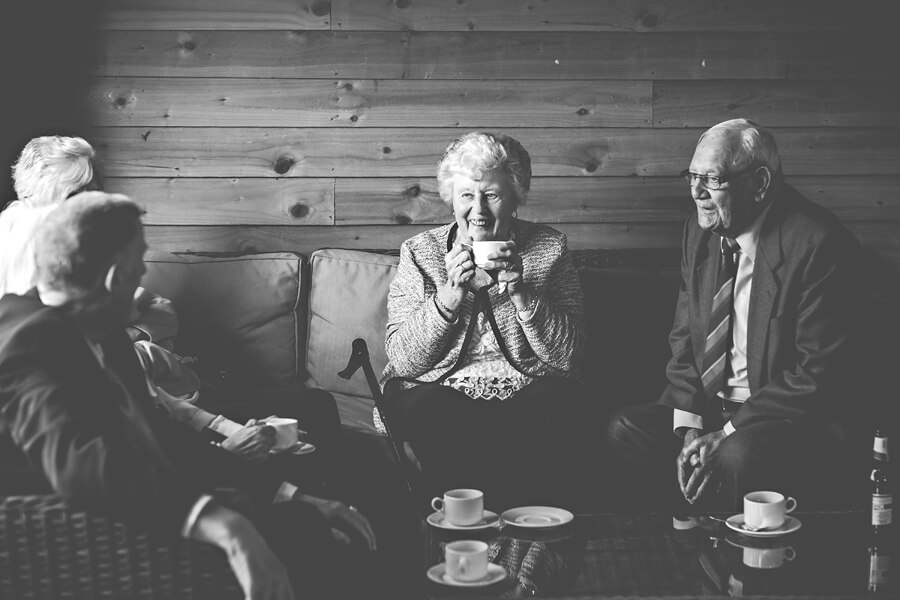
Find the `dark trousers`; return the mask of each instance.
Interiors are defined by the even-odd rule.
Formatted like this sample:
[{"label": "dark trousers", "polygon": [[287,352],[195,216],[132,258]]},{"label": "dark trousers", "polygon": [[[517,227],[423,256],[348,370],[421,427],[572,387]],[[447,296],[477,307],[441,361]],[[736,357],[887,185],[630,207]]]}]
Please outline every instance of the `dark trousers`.
[{"label": "dark trousers", "polygon": [[569,506],[579,501],[579,494],[585,474],[575,466],[584,461],[588,426],[585,395],[581,384],[565,378],[547,377],[533,382],[505,401],[473,399],[447,385],[427,384],[393,393],[394,385],[387,386],[388,421],[394,435],[399,439],[409,441],[423,469],[423,495],[429,498],[449,489],[464,487],[480,489],[485,492],[485,506],[495,511],[526,504],[552,504]]},{"label": "dark trousers", "polygon": [[[812,508],[822,501],[820,494],[827,493],[829,479],[833,477],[835,461],[840,460],[841,436],[839,428],[774,420],[741,427],[725,438],[721,445],[715,469],[722,486],[714,497],[702,499],[696,508],[708,510],[742,511],[743,496],[753,490],[773,490],[797,498],[800,508]],[[676,458],[683,445],[683,440],[673,432],[673,408],[656,403],[625,407],[614,416],[608,427],[609,450],[615,486],[620,493],[622,505],[637,510],[683,511],[688,507],[678,487],[676,467]],[[704,416],[704,425],[707,432],[720,429],[729,415],[722,413]]]}]

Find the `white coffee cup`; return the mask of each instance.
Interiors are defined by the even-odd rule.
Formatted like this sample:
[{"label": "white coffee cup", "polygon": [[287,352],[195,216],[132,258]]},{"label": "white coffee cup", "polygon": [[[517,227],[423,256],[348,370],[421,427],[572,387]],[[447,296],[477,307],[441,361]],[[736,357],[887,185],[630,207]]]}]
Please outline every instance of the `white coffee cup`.
[{"label": "white coffee cup", "polygon": [[743,563],[750,567],[762,569],[769,569],[782,567],[785,561],[793,561],[797,554],[796,551],[790,546],[766,548],[748,547],[746,545],[743,549]]},{"label": "white coffee cup", "polygon": [[488,545],[485,541],[471,540],[458,540],[446,544],[445,549],[446,573],[450,579],[466,582],[481,579],[487,574],[488,566]]},{"label": "white coffee cup", "polygon": [[797,501],[792,497],[786,497],[780,493],[772,491],[756,491],[744,495],[744,522],[750,530],[767,529],[774,529],[782,526],[786,518],[786,514],[792,512],[797,506]]},{"label": "white coffee cup", "polygon": [[444,493],[443,498],[439,497],[432,498],[431,505],[434,510],[442,512],[446,521],[451,524],[460,526],[473,525],[479,522],[483,519],[484,507],[483,509],[484,495],[482,491],[475,489],[454,489]]},{"label": "white coffee cup", "polygon": [[471,245],[472,249],[474,262],[477,267],[484,268],[485,264],[489,261],[488,256],[492,253],[497,252],[502,249],[507,242],[503,241],[473,241]]},{"label": "white coffee cup", "polygon": [[275,430],[276,440],[273,449],[277,451],[280,450],[285,450],[294,446],[298,441],[298,423],[297,419],[289,418],[272,418],[266,420],[266,424],[270,426]]}]

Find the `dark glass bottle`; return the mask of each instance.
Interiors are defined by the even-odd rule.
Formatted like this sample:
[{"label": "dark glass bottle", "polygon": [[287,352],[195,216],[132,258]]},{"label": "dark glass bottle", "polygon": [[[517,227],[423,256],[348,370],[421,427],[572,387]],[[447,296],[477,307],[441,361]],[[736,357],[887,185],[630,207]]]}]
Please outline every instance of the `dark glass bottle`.
[{"label": "dark glass bottle", "polygon": [[888,591],[891,581],[891,546],[889,538],[892,528],[892,507],[893,499],[889,476],[889,463],[888,436],[879,428],[875,434],[873,449],[873,464],[870,480],[872,501],[871,516],[871,529],[869,547],[868,592],[883,593]]},{"label": "dark glass bottle", "polygon": [[870,484],[872,497],[871,522],[874,533],[878,534],[885,533],[891,529],[892,521],[892,492],[889,479],[889,464],[888,437],[879,428],[875,434],[873,449],[873,465],[870,477]]}]

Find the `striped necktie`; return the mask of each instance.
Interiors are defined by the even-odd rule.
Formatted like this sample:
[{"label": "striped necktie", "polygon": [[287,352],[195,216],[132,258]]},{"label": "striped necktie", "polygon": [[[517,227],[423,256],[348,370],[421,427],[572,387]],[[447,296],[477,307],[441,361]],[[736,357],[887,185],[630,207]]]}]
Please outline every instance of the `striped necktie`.
[{"label": "striped necktie", "polygon": [[737,270],[736,255],[740,248],[736,241],[722,236],[721,241],[722,256],[717,276],[716,293],[713,300],[704,355],[702,382],[706,397],[712,399],[725,386],[725,375],[732,334],[731,323],[734,284]]}]

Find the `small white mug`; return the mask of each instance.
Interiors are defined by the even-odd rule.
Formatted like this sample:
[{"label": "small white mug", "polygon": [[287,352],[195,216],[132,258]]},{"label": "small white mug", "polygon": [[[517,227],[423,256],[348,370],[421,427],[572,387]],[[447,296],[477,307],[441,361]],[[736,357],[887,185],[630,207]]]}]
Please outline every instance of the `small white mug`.
[{"label": "small white mug", "polygon": [[761,569],[769,569],[781,567],[785,561],[791,561],[795,559],[797,554],[795,550],[790,546],[766,548],[760,548],[743,546],[743,563],[750,567]]},{"label": "small white mug", "polygon": [[744,495],[744,522],[750,530],[765,529],[774,529],[782,526],[786,518],[786,514],[792,512],[797,506],[797,501],[792,497],[786,497],[780,493],[772,491],[756,491]]},{"label": "small white mug", "polygon": [[460,526],[473,525],[479,522],[483,519],[484,508],[483,507],[484,495],[482,491],[475,489],[454,489],[444,493],[443,497],[432,498],[431,505],[434,510],[442,512],[446,521],[451,524]]},{"label": "small white mug", "polygon": [[480,268],[484,268],[485,264],[489,261],[488,256],[492,253],[496,252],[502,249],[507,242],[505,241],[473,241],[471,245],[472,246],[473,258],[475,265]]},{"label": "small white mug", "polygon": [[482,579],[488,572],[488,545],[485,541],[473,540],[458,540],[446,544],[445,549],[446,573],[449,578],[457,581],[468,582]]},{"label": "small white mug", "polygon": [[289,418],[273,418],[266,420],[266,424],[270,426],[275,430],[276,439],[273,451],[285,450],[292,447],[298,443],[298,423],[297,419]]}]

